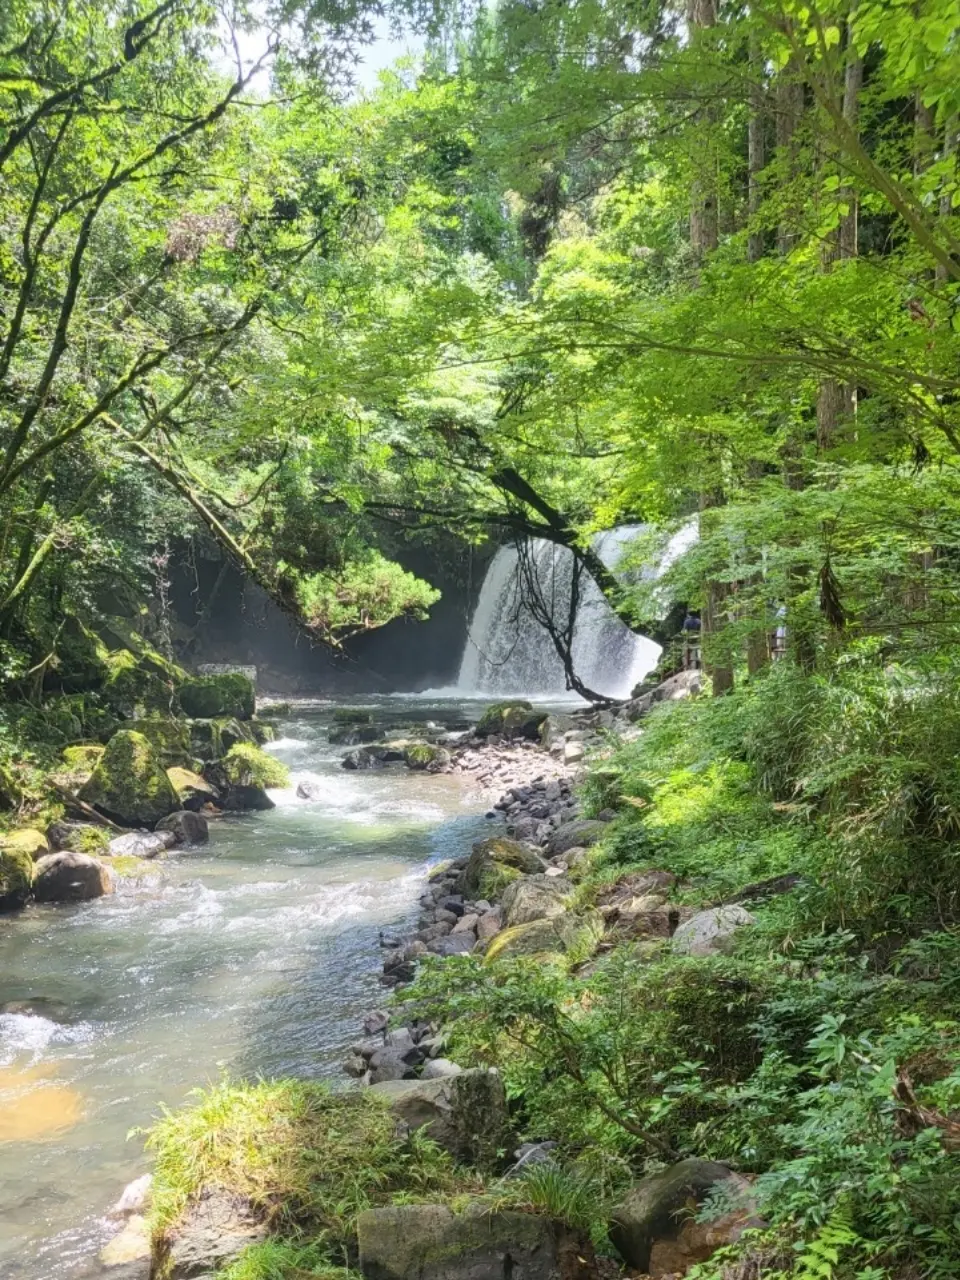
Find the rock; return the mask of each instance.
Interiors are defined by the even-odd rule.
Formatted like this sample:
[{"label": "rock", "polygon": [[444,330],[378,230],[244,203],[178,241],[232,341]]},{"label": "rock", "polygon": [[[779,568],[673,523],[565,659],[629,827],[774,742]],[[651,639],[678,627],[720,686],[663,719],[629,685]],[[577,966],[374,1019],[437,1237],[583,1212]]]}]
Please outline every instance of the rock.
[{"label": "rock", "polygon": [[566,911],[570,898],[571,886],[566,880],[549,878],[545,875],[534,875],[517,880],[506,887],[502,899],[503,919],[507,927],[529,923],[533,921],[561,915]]},{"label": "rock", "polygon": [[477,926],[477,939],[481,942],[488,941],[498,934],[502,928],[502,913],[499,908],[495,908],[480,917]]},{"label": "rock", "polygon": [[434,954],[443,957],[447,957],[459,954],[470,954],[475,946],[476,939],[474,934],[470,932],[457,933],[453,931],[450,935],[435,940],[428,944],[428,950]]},{"label": "rock", "polygon": [[86,900],[112,893],[114,888],[113,876],[101,862],[87,855],[66,851],[44,855],[36,864],[33,892],[37,902],[73,902]]},{"label": "rock", "polygon": [[324,789],[321,783],[308,780],[304,780],[298,783],[296,790],[296,794],[298,798],[309,801],[315,801],[323,799]]},{"label": "rock", "polygon": [[112,736],[87,783],[81,788],[80,798],[123,826],[153,828],[158,821],[181,807],[177,794],[150,743],[142,734],[127,730],[120,730]]},{"label": "rock", "polygon": [[525,700],[512,700],[490,705],[483,711],[474,731],[481,737],[501,734],[513,737],[515,729],[527,720],[533,711],[532,704]]},{"label": "rock", "polygon": [[479,1204],[457,1214],[445,1205],[404,1205],[366,1210],[358,1218],[359,1269],[366,1280],[590,1280],[597,1275],[591,1246],[565,1225],[541,1215],[507,1210],[491,1211],[489,1205]]},{"label": "rock", "polygon": [[447,894],[439,897],[436,902],[437,907],[443,910],[451,912],[457,917],[461,917],[465,912],[465,908],[463,896],[459,894]]},{"label": "rock", "polygon": [[146,1173],[129,1183],[124,1189],[119,1200],[110,1211],[110,1215],[114,1217],[122,1217],[142,1212],[148,1204],[153,1180],[151,1174]]},{"label": "rock", "polygon": [[603,920],[598,912],[590,912],[582,916],[566,914],[514,926],[498,933],[487,946],[484,956],[485,964],[503,958],[529,955],[577,953],[583,960],[592,954],[603,936]]},{"label": "rock", "polygon": [[193,758],[190,729],[186,722],[166,717],[150,717],[137,719],[127,722],[123,728],[142,734],[150,742],[158,759],[163,767],[180,766],[188,766]]},{"label": "rock", "polygon": [[576,722],[572,716],[551,714],[547,716],[540,726],[540,742],[543,747],[549,750],[558,745],[563,743],[565,733],[575,727]]},{"label": "rock", "polygon": [[390,763],[398,762],[403,760],[403,752],[392,747],[377,745],[372,745],[358,748],[346,754],[341,763],[342,768],[354,771],[380,768]]},{"label": "rock", "polygon": [[207,820],[202,814],[189,810],[183,810],[168,816],[157,825],[157,833],[172,833],[177,844],[195,846],[207,843],[209,839],[209,828]]},{"label": "rock", "polygon": [[478,923],[480,918],[479,915],[470,913],[462,916],[452,930],[451,936],[456,936],[462,934],[475,936]]},{"label": "rock", "polygon": [[176,843],[176,838],[172,831],[160,830],[153,832],[132,832],[113,838],[107,846],[107,852],[111,857],[128,856],[147,859],[156,857]]},{"label": "rock", "polygon": [[34,858],[29,850],[0,844],[0,910],[16,909],[24,905],[30,893],[35,873]]},{"label": "rock", "polygon": [[219,791],[202,776],[186,768],[174,767],[167,769],[167,775],[178,797],[179,809],[199,811],[208,803],[219,807],[221,800]]},{"label": "rock", "polygon": [[154,1259],[154,1274],[162,1274],[165,1280],[211,1280],[215,1273],[225,1268],[246,1249],[266,1238],[268,1231],[245,1198],[217,1188],[209,1188],[189,1204],[176,1225],[161,1244]]},{"label": "rock", "polygon": [[586,748],[582,742],[574,741],[569,741],[564,743],[563,754],[563,760],[566,765],[571,765],[579,763],[585,758],[586,752]]},{"label": "rock", "polygon": [[353,707],[341,707],[334,710],[331,716],[332,723],[336,725],[369,725],[373,723],[373,716],[371,711]]},{"label": "rock", "polygon": [[628,873],[615,883],[600,889],[597,900],[601,903],[615,903],[619,905],[638,897],[652,893],[664,895],[672,889],[678,880],[671,872],[657,870]]},{"label": "rock", "polygon": [[602,837],[606,830],[606,825],[598,820],[580,819],[565,823],[550,836],[547,843],[548,854],[552,856],[559,856],[576,847],[589,847]]},{"label": "rock", "polygon": [[727,905],[700,912],[678,927],[673,936],[673,947],[678,953],[701,957],[728,953],[733,949],[735,933],[742,927],[754,923],[754,917],[742,907],[735,905]]},{"label": "rock", "polygon": [[118,1233],[101,1249],[98,1260],[106,1270],[105,1280],[150,1280],[151,1237],[147,1220],[142,1214],[134,1213]]},{"label": "rock", "polygon": [[553,1164],[553,1153],[556,1149],[558,1144],[554,1141],[549,1141],[523,1143],[514,1154],[516,1163],[512,1165],[504,1176],[509,1177],[517,1176],[534,1165],[543,1164]]},{"label": "rock", "polygon": [[239,673],[223,674],[192,677],[184,681],[179,690],[179,701],[184,714],[189,717],[206,718],[236,718],[243,721],[251,719],[255,715],[256,701],[254,685],[248,677]]},{"label": "rock", "polygon": [[372,1036],[385,1031],[389,1024],[389,1015],[386,1011],[380,1010],[375,1010],[366,1015],[363,1022],[363,1029],[366,1035]]},{"label": "rock", "polygon": [[107,829],[90,823],[73,822],[61,820],[50,824],[46,832],[51,851],[67,850],[84,853],[94,856],[104,852],[108,846],[110,837]]},{"label": "rock", "polygon": [[[756,1217],[748,1183],[724,1165],[711,1161],[689,1158],[641,1180],[614,1211],[609,1229],[610,1240],[628,1265],[655,1278],[683,1273],[694,1263],[707,1260],[717,1248],[735,1241],[748,1226],[762,1225]],[[722,1183],[732,1198],[740,1202],[735,1209],[712,1222],[696,1223],[692,1217],[714,1187]]]},{"label": "rock", "polygon": [[429,1080],[445,1078],[460,1074],[463,1069],[457,1064],[446,1058],[438,1057],[428,1060],[424,1065],[422,1073],[422,1079]]},{"label": "rock", "polygon": [[400,1081],[413,1077],[414,1073],[413,1066],[405,1060],[405,1055],[399,1050],[382,1048],[377,1050],[369,1061],[371,1076],[371,1085],[377,1085],[387,1082]]},{"label": "rock", "polygon": [[348,1075],[355,1078],[361,1078],[365,1075],[367,1068],[367,1064],[364,1058],[356,1054],[350,1054],[344,1061],[342,1065],[344,1072]]},{"label": "rock", "polygon": [[456,1075],[434,1080],[394,1081],[374,1087],[388,1099],[398,1124],[407,1132],[421,1130],[461,1162],[486,1170],[496,1168],[499,1151],[509,1144],[509,1126],[506,1098],[501,1078],[496,1071],[477,1068],[463,1071]]},{"label": "rock", "polygon": [[371,724],[358,724],[352,725],[331,726],[328,732],[328,740],[331,745],[341,745],[352,746],[374,742],[381,736],[380,731],[377,727]]},{"label": "rock", "polygon": [[0,848],[14,852],[20,852],[25,854],[33,861],[50,852],[47,837],[41,832],[31,828],[22,828],[4,834],[0,839]]},{"label": "rock", "polygon": [[650,691],[629,701],[624,708],[624,714],[629,721],[634,722],[642,717],[656,704],[665,701],[688,698],[701,692],[703,684],[702,672],[697,670],[680,671],[663,681]]},{"label": "rock", "polygon": [[475,843],[470,858],[457,882],[457,891],[467,897],[497,898],[511,881],[521,875],[536,874],[543,870],[542,860],[534,851],[516,841],[500,837],[496,837]]},{"label": "rock", "polygon": [[420,743],[409,746],[404,750],[403,757],[408,768],[417,771],[437,772],[450,764],[451,757],[449,752],[441,747],[426,743]]}]

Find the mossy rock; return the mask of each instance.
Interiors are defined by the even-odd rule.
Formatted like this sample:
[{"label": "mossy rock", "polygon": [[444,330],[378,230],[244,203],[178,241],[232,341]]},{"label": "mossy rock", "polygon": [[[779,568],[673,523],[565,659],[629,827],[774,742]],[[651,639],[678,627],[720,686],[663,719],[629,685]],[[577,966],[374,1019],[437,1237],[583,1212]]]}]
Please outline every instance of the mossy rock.
[{"label": "mossy rock", "polygon": [[70,790],[78,790],[88,781],[105,750],[104,746],[98,743],[86,743],[65,747],[61,753],[61,757],[64,763],[64,770],[56,772],[55,779]]},{"label": "mossy rock", "polygon": [[277,728],[274,722],[257,718],[249,724],[254,742],[258,745],[263,745],[276,740]]},{"label": "mossy rock", "polygon": [[459,877],[456,890],[471,899],[486,897],[490,900],[499,896],[502,888],[522,874],[536,874],[543,871],[543,862],[534,851],[521,843],[502,837],[496,837],[475,843],[469,861]]},{"label": "mossy rock", "polygon": [[0,839],[0,847],[13,851],[25,852],[33,861],[51,851],[45,834],[33,828],[22,828],[4,834]]},{"label": "mossy rock", "polygon": [[236,745],[240,743],[249,743],[256,745],[256,737],[251,723],[242,722],[235,717],[231,717],[216,720],[221,747],[221,754],[225,755]]},{"label": "mossy rock", "polygon": [[79,797],[113,820],[130,827],[153,827],[159,820],[180,807],[179,799],[151,743],[143,734],[129,730],[120,730],[111,738],[91,777],[81,790]]},{"label": "mossy rock", "polygon": [[192,744],[189,726],[184,721],[166,717],[152,717],[134,720],[124,727],[141,734],[148,739],[165,768],[176,766],[186,766],[193,758]]},{"label": "mossy rock", "polygon": [[8,811],[18,807],[22,799],[21,789],[12,770],[6,764],[0,764],[0,810]]},{"label": "mossy rock", "polygon": [[149,711],[169,712],[176,702],[177,682],[170,674],[143,665],[135,655],[126,649],[106,654],[107,676],[103,686],[103,695],[109,705],[126,717],[132,717]]},{"label": "mossy rock", "polygon": [[507,726],[525,718],[533,711],[532,704],[525,700],[510,700],[488,706],[481,715],[476,727],[476,732],[483,736],[508,733]]},{"label": "mossy rock", "polygon": [[107,674],[105,661],[108,651],[97,635],[74,615],[68,614],[64,619],[57,638],[55,660],[49,664],[44,676],[44,683],[47,688],[60,689],[67,693],[84,691],[99,688],[104,684]]},{"label": "mossy rock", "polygon": [[0,910],[14,909],[24,905],[30,893],[34,876],[35,865],[33,856],[29,849],[8,844],[9,837],[5,837],[0,847]]},{"label": "mossy rock", "polygon": [[341,745],[354,746],[377,741],[381,736],[379,728],[371,724],[345,724],[343,725],[332,725],[328,731],[328,740],[331,745]]},{"label": "mossy rock", "polygon": [[255,715],[256,699],[254,685],[248,677],[237,672],[188,677],[181,685],[179,691],[180,705],[187,716],[198,718],[235,718],[239,720],[249,720]]},{"label": "mossy rock", "polygon": [[92,824],[68,821],[56,821],[47,828],[47,837],[53,850],[66,850],[96,856],[103,854],[107,849],[111,838],[107,829]]},{"label": "mossy rock", "polygon": [[442,768],[450,762],[450,755],[444,748],[427,743],[409,745],[404,752],[404,761],[411,770],[419,771]]},{"label": "mossy rock", "polygon": [[371,712],[355,708],[338,708],[333,711],[331,719],[334,725],[369,725],[373,723],[373,717]]},{"label": "mossy rock", "polygon": [[189,721],[187,726],[192,754],[204,762],[208,762],[221,758],[225,753],[220,734],[220,722],[214,719],[194,719]]},{"label": "mossy rock", "polygon": [[234,745],[224,758],[223,765],[227,780],[233,787],[281,788],[289,785],[290,777],[287,767],[253,744],[244,742]]},{"label": "mossy rock", "polygon": [[564,956],[575,962],[582,962],[593,954],[603,937],[603,919],[599,912],[592,911],[580,916],[566,914],[514,926],[503,930],[490,941],[484,954],[484,964],[493,963],[502,958],[552,954]]},{"label": "mossy rock", "polygon": [[220,795],[216,788],[196,772],[182,767],[167,768],[167,775],[179,799],[179,806],[184,809],[198,811],[208,804],[219,805]]}]

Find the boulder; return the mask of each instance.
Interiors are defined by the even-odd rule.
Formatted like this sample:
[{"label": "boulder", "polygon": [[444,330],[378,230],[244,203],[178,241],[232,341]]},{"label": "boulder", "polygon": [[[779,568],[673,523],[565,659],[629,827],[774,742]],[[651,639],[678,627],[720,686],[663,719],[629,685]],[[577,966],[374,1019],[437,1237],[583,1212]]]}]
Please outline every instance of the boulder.
[{"label": "boulder", "polygon": [[[749,1183],[724,1165],[690,1157],[641,1180],[614,1211],[609,1228],[610,1239],[628,1265],[655,1278],[683,1273],[695,1263],[705,1261],[721,1246],[735,1242],[746,1228],[761,1225],[751,1200]],[[730,1209],[711,1222],[697,1223],[693,1218],[711,1190],[721,1185]]]},{"label": "boulder", "polygon": [[470,954],[473,950],[476,943],[476,936],[471,932],[465,932],[457,933],[452,931],[450,935],[431,941],[428,945],[428,949],[431,953],[443,957],[447,957],[460,954]]},{"label": "boulder", "polygon": [[566,914],[506,928],[497,934],[487,946],[484,956],[485,964],[501,959],[527,955],[572,954],[583,960],[593,953],[603,936],[603,920],[598,912],[589,912],[581,916]]},{"label": "boulder", "polygon": [[235,1260],[244,1250],[266,1238],[266,1227],[245,1198],[217,1188],[209,1188],[187,1206],[176,1225],[159,1244],[154,1259],[154,1274],[162,1274],[165,1280],[206,1280]]},{"label": "boulder", "polygon": [[221,757],[224,753],[220,735],[219,722],[213,719],[193,719],[187,724],[192,755],[204,762],[209,762]]},{"label": "boulder", "polygon": [[576,847],[589,847],[601,838],[606,830],[606,824],[597,820],[579,819],[565,823],[553,832],[546,843],[549,856],[561,856]]},{"label": "boulder", "polygon": [[101,744],[85,743],[64,747],[61,753],[65,768],[63,776],[65,785],[72,790],[77,790],[86,783],[103,754],[105,747]]},{"label": "boulder", "polygon": [[236,718],[240,720],[249,720],[254,716],[256,705],[254,685],[248,677],[240,673],[223,673],[225,674],[190,677],[183,682],[179,691],[180,704],[186,716],[201,718]]},{"label": "boulder", "polygon": [[157,857],[177,842],[172,832],[158,829],[154,832],[132,832],[111,839],[106,851],[112,857],[125,856],[147,859]]},{"label": "boulder", "polygon": [[379,728],[371,724],[346,724],[331,726],[328,732],[328,740],[331,745],[343,745],[352,746],[375,742],[381,736]]},{"label": "boulder", "polygon": [[462,1073],[463,1068],[446,1058],[438,1057],[427,1060],[422,1071],[422,1079],[429,1080],[447,1078]]},{"label": "boulder", "polygon": [[180,808],[179,798],[150,743],[141,733],[122,729],[113,735],[88,781],[80,791],[80,798],[123,826],[152,828],[159,820]]},{"label": "boulder", "polygon": [[29,896],[35,872],[35,866],[32,853],[28,850],[0,844],[0,910],[14,909],[23,906]]},{"label": "boulder", "polygon": [[504,891],[502,899],[503,919],[506,926],[510,927],[562,915],[569,904],[571,888],[570,883],[561,877],[551,879],[546,875],[534,875],[519,879],[508,885]]},{"label": "boulder", "polygon": [[404,751],[404,761],[410,770],[436,772],[446,767],[450,762],[450,753],[443,748],[429,743],[419,743],[408,746]]},{"label": "boulder", "polygon": [[107,848],[110,838],[108,829],[93,824],[61,820],[50,824],[47,830],[47,838],[52,851],[67,850],[88,854],[92,856],[103,853]]},{"label": "boulder", "polygon": [[563,760],[566,765],[571,765],[579,763],[586,757],[586,748],[583,742],[575,741],[568,741],[564,743],[563,752]]},{"label": "boulder", "polygon": [[209,841],[209,829],[207,820],[202,814],[189,810],[182,810],[170,815],[158,824],[156,833],[173,834],[176,844],[191,846],[203,845]]},{"label": "boulder", "polygon": [[212,784],[199,774],[182,767],[167,768],[167,775],[178,797],[180,809],[198,811],[208,804],[218,806],[220,802],[220,793]]},{"label": "boulder", "polygon": [[735,935],[740,928],[754,923],[754,917],[743,907],[731,904],[700,912],[678,927],[673,935],[673,947],[678,953],[701,957],[729,953],[733,948]]},{"label": "boulder", "polygon": [[310,801],[315,801],[323,799],[324,793],[324,787],[319,781],[303,780],[298,783],[296,790],[296,794],[299,799]]},{"label": "boulder", "polygon": [[539,737],[542,725],[547,717],[547,713],[534,711],[530,702],[523,700],[512,700],[491,705],[485,709],[476,727],[476,733],[482,737],[498,735],[514,738],[528,738],[534,741]]},{"label": "boulder", "polygon": [[521,875],[537,874],[543,870],[543,862],[535,851],[516,841],[499,837],[474,843],[471,855],[457,882],[457,891],[467,898],[498,898],[507,885]]},{"label": "boulder", "polygon": [[151,1238],[146,1217],[138,1213],[133,1213],[118,1233],[100,1250],[99,1261],[105,1271],[104,1280],[150,1280]]},{"label": "boulder", "polygon": [[221,754],[225,755],[235,746],[240,743],[249,743],[253,745],[258,745],[252,724],[240,721],[236,716],[216,721],[221,747]]},{"label": "boulder", "polygon": [[506,1098],[501,1078],[496,1071],[477,1068],[439,1079],[397,1080],[372,1087],[388,1099],[399,1128],[406,1132],[421,1130],[459,1161],[487,1171],[496,1167],[500,1150],[509,1145],[509,1125]]},{"label": "boulder", "polygon": [[342,768],[355,771],[380,768],[390,763],[403,761],[403,750],[393,746],[381,745],[372,745],[358,748],[346,754],[341,763]]},{"label": "boulder", "polygon": [[502,912],[499,907],[484,913],[479,919],[476,932],[478,941],[487,942],[498,934],[503,926]]},{"label": "boulder", "polygon": [[371,711],[352,707],[342,707],[334,710],[331,716],[332,723],[336,725],[369,725],[373,723],[373,716]]},{"label": "boulder", "polygon": [[652,689],[629,701],[624,708],[624,714],[628,720],[634,722],[648,713],[653,706],[661,702],[688,698],[701,692],[703,685],[703,676],[700,670],[685,670],[668,677]]},{"label": "boulder", "polygon": [[589,1280],[597,1275],[591,1245],[563,1224],[544,1216],[507,1210],[491,1211],[488,1204],[469,1206],[465,1212],[455,1213],[445,1205],[397,1205],[362,1212],[357,1223],[360,1273],[368,1280]]},{"label": "boulder", "polygon": [[148,717],[131,721],[123,727],[142,734],[151,744],[161,764],[165,767],[188,765],[193,758],[190,729],[184,721],[170,718]]},{"label": "boulder", "polygon": [[22,852],[35,861],[45,854],[50,852],[47,837],[39,831],[31,828],[22,828],[4,834],[0,839],[0,847],[6,850]]},{"label": "boulder", "polygon": [[47,854],[36,862],[33,892],[37,902],[70,902],[83,901],[112,893],[114,888],[113,876],[101,862],[87,855],[68,851]]}]

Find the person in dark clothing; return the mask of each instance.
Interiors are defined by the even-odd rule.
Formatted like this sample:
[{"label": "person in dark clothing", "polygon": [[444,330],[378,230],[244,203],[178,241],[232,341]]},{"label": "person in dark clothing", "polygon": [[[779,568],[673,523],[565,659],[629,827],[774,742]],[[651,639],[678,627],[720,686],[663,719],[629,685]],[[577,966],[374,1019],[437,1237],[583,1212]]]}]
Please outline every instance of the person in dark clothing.
[{"label": "person in dark clothing", "polygon": [[681,626],[683,641],[683,665],[686,670],[700,670],[701,662],[700,644],[701,622],[700,616],[689,610]]}]

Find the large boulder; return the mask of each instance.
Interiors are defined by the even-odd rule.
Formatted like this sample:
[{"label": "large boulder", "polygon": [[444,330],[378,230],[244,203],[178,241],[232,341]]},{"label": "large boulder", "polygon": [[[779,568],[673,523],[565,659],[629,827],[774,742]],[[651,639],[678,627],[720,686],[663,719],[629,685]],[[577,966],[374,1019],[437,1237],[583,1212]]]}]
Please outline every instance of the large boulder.
[{"label": "large boulder", "polygon": [[158,824],[156,834],[172,834],[176,843],[181,845],[196,846],[207,843],[209,839],[209,828],[206,818],[201,814],[191,810],[182,810],[169,815]]},{"label": "large boulder", "polygon": [[507,927],[529,923],[536,920],[551,918],[564,914],[570,901],[571,884],[562,877],[549,877],[545,875],[534,875],[519,879],[509,884],[504,891],[501,904],[505,923]]},{"label": "large boulder", "polygon": [[476,727],[476,733],[481,736],[501,735],[514,738],[520,737],[535,740],[539,737],[541,726],[547,717],[547,713],[534,711],[530,702],[523,700],[512,700],[491,705],[485,709]]},{"label": "large boulder", "polygon": [[22,828],[4,834],[0,839],[0,847],[6,850],[23,852],[34,861],[50,851],[47,837],[41,832],[32,828]]},{"label": "large boulder", "polygon": [[109,844],[110,836],[108,829],[91,823],[58,820],[50,824],[46,832],[50,847],[53,851],[66,850],[96,856],[104,852]]},{"label": "large boulder", "polygon": [[35,872],[34,858],[31,851],[4,843],[0,848],[0,910],[14,909],[23,906],[29,896]]},{"label": "large boulder", "polygon": [[406,747],[404,751],[404,760],[410,770],[419,771],[437,772],[449,765],[451,757],[448,751],[441,747],[428,743],[416,743]]},{"label": "large boulder", "polygon": [[148,739],[136,731],[122,730],[113,735],[87,783],[81,789],[80,798],[116,822],[129,827],[153,827],[162,818],[181,807],[177,794]]},{"label": "large boulder", "polygon": [[465,1212],[455,1213],[445,1205],[397,1205],[362,1212],[357,1224],[360,1272],[368,1280],[589,1280],[597,1274],[590,1244],[562,1223],[543,1216],[507,1210],[491,1211],[488,1205],[470,1205]]},{"label": "large boulder", "polygon": [[[690,1157],[641,1180],[629,1193],[613,1213],[609,1229],[610,1239],[628,1265],[655,1278],[683,1273],[695,1263],[705,1261],[721,1246],[735,1242],[746,1228],[761,1225],[751,1199],[749,1183],[724,1165]],[[725,1209],[712,1221],[700,1223],[694,1220],[701,1205],[714,1187],[722,1187]]]},{"label": "large boulder", "polygon": [[637,721],[649,712],[653,706],[661,702],[684,699],[699,694],[703,686],[703,672],[695,669],[682,671],[667,678],[650,690],[642,693],[627,703],[624,708],[625,717],[631,721]]},{"label": "large boulder", "polygon": [[569,955],[577,961],[585,960],[595,951],[603,936],[603,918],[598,912],[592,911],[582,915],[566,914],[518,925],[500,931],[488,945],[484,955],[484,963],[492,963],[500,959],[536,955]]},{"label": "large boulder", "polygon": [[244,1250],[266,1239],[267,1230],[262,1218],[256,1214],[247,1199],[218,1188],[209,1188],[189,1204],[175,1226],[156,1247],[152,1274],[164,1276],[164,1280],[213,1280],[214,1275],[234,1261]]},{"label": "large boulder", "polygon": [[607,830],[607,824],[598,820],[578,819],[562,825],[553,832],[547,841],[547,849],[550,856],[560,856],[577,847],[588,847],[597,842]]},{"label": "large boulder", "polygon": [[499,897],[508,884],[520,876],[540,873],[545,867],[538,854],[527,846],[516,841],[500,837],[494,837],[474,844],[467,865],[461,873],[457,882],[457,892],[469,899],[482,899],[492,900]]},{"label": "large boulder", "polygon": [[701,957],[730,953],[733,949],[735,936],[739,929],[754,922],[754,918],[744,907],[729,904],[700,912],[678,927],[673,936],[673,947],[678,953]]},{"label": "large boulder", "polygon": [[208,804],[218,806],[221,798],[218,790],[202,776],[186,768],[175,767],[167,770],[167,775],[177,795],[181,809],[198,811]]},{"label": "large boulder", "polygon": [[450,1077],[428,1080],[408,1080],[394,1079],[371,1086],[388,1099],[399,1127],[406,1132],[421,1130],[459,1161],[486,1170],[493,1169],[498,1161],[498,1152],[508,1144],[510,1134],[506,1098],[502,1081],[497,1071],[477,1068],[463,1071]]},{"label": "large boulder", "polygon": [[113,876],[101,862],[84,854],[66,851],[46,855],[37,861],[32,892],[38,902],[74,902],[87,900],[112,893],[114,888]]},{"label": "large boulder", "polygon": [[113,857],[132,857],[146,859],[157,857],[177,842],[172,832],[159,830],[152,832],[130,832],[114,838],[109,843],[107,852]]},{"label": "large boulder", "polygon": [[164,767],[189,765],[193,758],[189,726],[183,721],[165,717],[146,717],[129,722],[125,728],[142,734],[150,742],[160,762]]},{"label": "large boulder", "polygon": [[256,699],[254,685],[248,677],[238,672],[211,675],[190,677],[183,682],[179,691],[180,704],[186,716],[200,718],[227,718],[234,717],[240,720],[249,720],[255,715]]}]

